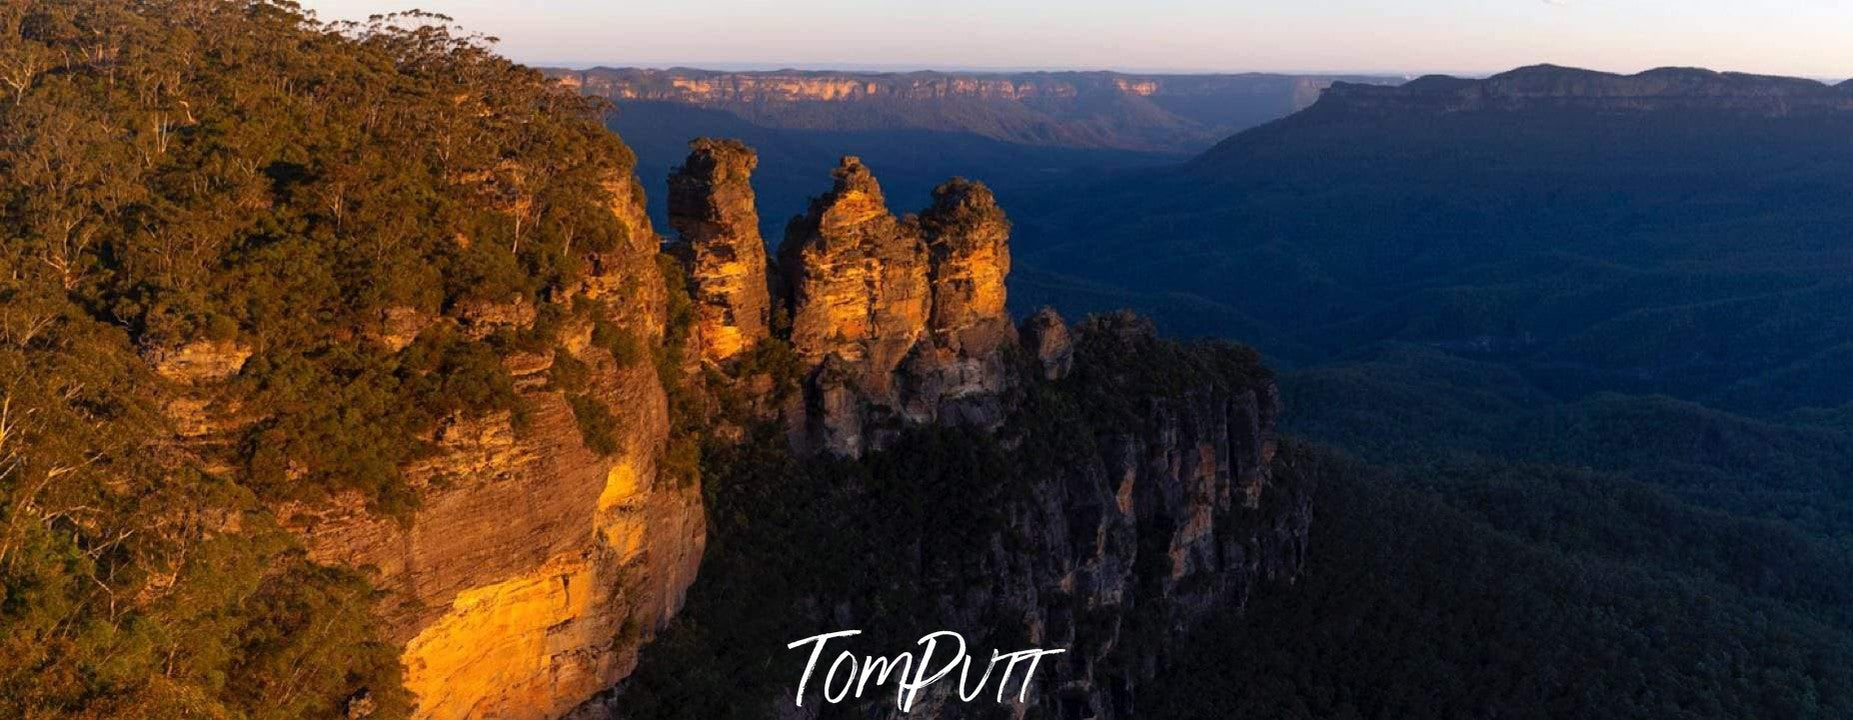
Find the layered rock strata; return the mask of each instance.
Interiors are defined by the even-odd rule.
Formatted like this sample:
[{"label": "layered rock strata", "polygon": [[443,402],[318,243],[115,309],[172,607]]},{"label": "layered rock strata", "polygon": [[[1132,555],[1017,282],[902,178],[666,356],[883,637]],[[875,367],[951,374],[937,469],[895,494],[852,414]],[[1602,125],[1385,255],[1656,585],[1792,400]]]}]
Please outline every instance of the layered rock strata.
[{"label": "layered rock strata", "polygon": [[993,426],[1002,420],[1001,398],[1009,388],[1003,356],[1017,341],[1005,308],[1004,279],[1009,270],[1008,221],[984,185],[960,179],[947,182],[934,192],[934,204],[917,217],[895,218],[888,209],[876,179],[856,157],[846,157],[835,171],[833,187],[790,223],[780,255],[791,319],[790,343],[802,361],[815,369],[806,382],[806,406],[793,423],[798,444],[849,457],[883,445],[899,425],[939,422]]},{"label": "layered rock strata", "polygon": [[[942,594],[929,627],[956,628],[970,637],[1022,632],[1027,646],[1064,649],[1044,672],[1018,716],[1119,719],[1139,717],[1139,688],[1164,663],[1167,643],[1219,610],[1242,609],[1256,593],[1295,581],[1304,565],[1312,515],[1312,482],[1278,466],[1275,427],[1280,407],[1275,381],[1250,353],[1229,346],[1180,349],[1157,338],[1148,321],[1123,314],[1094,319],[1075,329],[1070,358],[1055,361],[1073,368],[1075,376],[1054,385],[1109,421],[1065,428],[1083,435],[1082,447],[1065,454],[1030,481],[1028,498],[1009,505],[1007,523],[978,544],[991,548],[972,566],[953,570],[919,567],[925,587],[964,588]],[[995,708],[961,702],[942,689],[912,713],[944,718],[984,717]],[[1005,424],[999,438],[1018,445],[1054,443],[1047,425]],[[1059,317],[1047,312],[1033,320],[1049,338],[1055,326],[1070,334]],[[869,709],[874,717],[911,716],[879,701]],[[852,615],[849,627],[880,626],[883,617]]]},{"label": "layered rock strata", "polygon": [[[399,470],[421,501],[406,517],[381,516],[357,493],[341,493],[326,501],[282,503],[275,512],[281,522],[301,538],[312,560],[361,570],[382,593],[376,607],[384,638],[401,646],[406,685],[416,699],[415,717],[435,720],[555,718],[629,674],[641,648],[677,611],[699,567],[707,533],[699,489],[658,478],[670,430],[665,390],[652,364],[614,357],[610,349],[591,342],[594,324],[609,325],[649,348],[663,343],[667,293],[656,262],[659,241],[643,211],[642,193],[633,176],[615,174],[603,184],[614,217],[626,230],[621,246],[588,257],[585,279],[553,300],[563,307],[598,307],[591,318],[560,312],[573,319],[560,333],[560,347],[546,352],[511,352],[504,359],[527,415],[519,430],[510,413],[448,417],[428,440],[435,451]],[[149,361],[185,392],[168,407],[181,438],[206,466],[236,473],[215,460],[221,446],[262,415],[263,410],[216,402],[218,386],[237,373],[252,350],[228,343],[203,342],[150,354]],[[531,329],[541,311],[527,302],[478,303],[436,316],[406,308],[389,310],[360,336],[396,353],[427,327],[445,323],[464,338]],[[612,411],[615,451],[603,454],[588,448],[567,396],[549,381],[549,371],[567,355],[587,369],[579,395]]]},{"label": "layered rock strata", "polygon": [[690,278],[697,278],[693,295],[699,326],[699,354],[711,363],[729,360],[768,336],[769,304],[767,280],[767,252],[758,229],[759,218],[749,177],[757,164],[756,152],[737,141],[700,139],[692,142],[689,158],[670,176],[668,199],[669,221],[680,237],[671,250],[685,261]]}]

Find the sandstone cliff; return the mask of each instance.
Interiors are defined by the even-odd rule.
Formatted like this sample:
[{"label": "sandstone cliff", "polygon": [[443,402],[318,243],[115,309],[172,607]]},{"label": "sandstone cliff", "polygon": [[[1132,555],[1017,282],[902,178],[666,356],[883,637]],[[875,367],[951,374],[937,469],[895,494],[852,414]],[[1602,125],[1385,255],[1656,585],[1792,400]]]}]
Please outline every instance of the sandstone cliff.
[{"label": "sandstone cliff", "polygon": [[898,221],[888,210],[878,182],[859,160],[849,156],[834,170],[832,190],[814,199],[807,213],[792,220],[778,255],[789,296],[791,345],[803,364],[816,367],[802,420],[804,441],[843,455],[859,455],[865,449],[864,428],[878,420],[869,414],[892,410],[897,406],[894,371],[925,335],[932,297],[929,282],[927,251],[916,220]]},{"label": "sandstone cliff", "polygon": [[991,427],[1003,419],[1001,401],[1011,375],[1005,366],[1006,349],[1016,345],[1016,334],[1006,310],[1005,279],[1010,269],[1009,239],[1010,225],[989,189],[979,183],[956,178],[934,189],[934,202],[919,218],[929,255],[928,274],[932,295],[926,333],[906,362],[901,400],[903,415],[912,423],[943,421]]},{"label": "sandstone cliff", "polygon": [[[1305,561],[1312,487],[1276,460],[1279,393],[1254,351],[1224,344],[1182,345],[1158,339],[1150,323],[1128,313],[1095,318],[1073,328],[1050,309],[1013,326],[1004,310],[1010,224],[985,186],[958,178],[942,184],[918,217],[895,218],[867,166],[846,157],[833,173],[833,186],[793,221],[778,258],[791,325],[772,334],[794,350],[799,399],[784,408],[787,433],[762,430],[709,447],[719,526],[689,622],[703,629],[675,639],[634,684],[619,689],[579,709],[575,717],[683,717],[707,712],[661,699],[738,692],[701,685],[717,667],[785,668],[792,658],[767,654],[808,633],[861,627],[899,646],[913,642],[912,628],[957,630],[972,639],[1062,649],[1029,699],[1008,714],[1110,719],[1137,717],[1139,688],[1166,660],[1166,646],[1217,609],[1242,608],[1256,591],[1295,580]],[[821,704],[791,705],[791,677],[776,672],[777,700],[761,692],[732,701],[782,717],[817,717]],[[926,717],[988,717],[993,705],[952,702],[943,686],[912,711]],[[699,296],[733,281],[692,262],[691,283]],[[855,712],[868,717],[902,717],[891,697],[870,699]],[[779,639],[752,634],[758,625],[775,626]],[[718,363],[717,383],[726,379],[739,366]],[[765,616],[764,623],[739,623],[740,612]]]},{"label": "sandstone cliff", "polygon": [[[1004,620],[1004,638],[1019,627],[1028,646],[1063,649],[1030,699],[1046,717],[1139,718],[1138,688],[1165,663],[1167,645],[1219,608],[1244,608],[1253,594],[1294,581],[1304,565],[1312,515],[1310,482],[1276,467],[1275,423],[1280,409],[1275,383],[1250,352],[1228,347],[1179,347],[1158,339],[1149,322],[1128,313],[1092,319],[1074,331],[1073,375],[1052,386],[1100,418],[1051,423],[1020,414],[1000,428],[1000,439],[1015,452],[1040,456],[1064,434],[1080,434],[1079,447],[1051,455],[1045,469],[1029,472],[1027,494],[1004,511],[1009,521],[976,542],[987,549],[974,566],[951,573],[922,566],[926,586],[961,588],[938,596],[936,622],[980,637]],[[955,702],[943,692],[915,711],[933,717],[985,717],[986,706]],[[1061,319],[1047,313],[1032,320],[1048,338]],[[875,626],[884,619],[874,614],[851,617],[850,626]],[[886,717],[902,717],[891,707],[881,707]]]},{"label": "sandstone cliff", "polygon": [[694,286],[702,358],[716,362],[730,359],[768,336],[769,310],[766,247],[759,233],[759,218],[749,177],[758,161],[755,152],[737,141],[699,139],[691,143],[690,157],[670,176],[668,202],[670,222],[681,238],[672,251],[682,256],[690,277],[700,279]]},{"label": "sandstone cliff", "polygon": [[639,103],[671,103],[725,111],[765,127],[813,130],[878,130],[904,128],[968,133],[1027,145],[1148,151],[1182,154],[1200,151],[1222,137],[1308,107],[1333,81],[1388,82],[1388,78],[1252,74],[1140,75],[1105,72],[959,73],[864,73],[817,71],[723,72],[692,69],[595,68],[590,70],[552,70],[549,74],[584,93],[608,98],[623,106]]},{"label": "sandstone cliff", "polygon": [[1009,388],[1003,355],[1017,341],[1005,310],[1004,279],[1009,270],[1008,221],[985,186],[961,179],[947,182],[935,191],[934,204],[920,215],[897,220],[887,208],[878,183],[860,160],[849,156],[835,169],[833,189],[815,199],[807,213],[793,220],[779,254],[791,317],[790,341],[800,360],[813,370],[806,383],[806,407],[792,420],[799,444],[850,457],[883,446],[899,425],[930,423],[994,425],[1002,419],[1001,397]]},{"label": "sandstone cliff", "polygon": [[[661,465],[670,430],[664,387],[651,363],[615,356],[612,347],[593,342],[595,324],[615,328],[646,348],[661,344],[665,329],[665,288],[656,263],[658,239],[650,227],[634,177],[614,175],[604,184],[610,210],[627,231],[624,245],[587,256],[590,273],[556,302],[597,308],[587,317],[572,316],[555,350],[509,353],[504,359],[526,411],[519,425],[509,412],[447,418],[429,440],[433,450],[401,470],[421,502],[404,518],[382,514],[353,492],[324,501],[283,503],[275,512],[301,539],[313,561],[361,569],[382,593],[376,608],[388,640],[401,645],[406,685],[415,697],[417,718],[554,718],[626,676],[636,663],[638,649],[676,613],[698,569],[707,533],[699,489],[662,478]],[[186,440],[208,461],[221,440],[262,417],[263,410],[215,401],[217,384],[236,374],[252,350],[229,343],[202,342],[151,354],[156,370],[190,390],[168,406]],[[389,312],[367,337],[396,353],[427,327],[450,326],[466,338],[530,328],[541,310],[518,302],[470,305],[438,317],[407,309]],[[589,449],[568,394],[549,379],[556,362],[586,368],[576,399],[610,409],[616,428],[611,453]]]}]

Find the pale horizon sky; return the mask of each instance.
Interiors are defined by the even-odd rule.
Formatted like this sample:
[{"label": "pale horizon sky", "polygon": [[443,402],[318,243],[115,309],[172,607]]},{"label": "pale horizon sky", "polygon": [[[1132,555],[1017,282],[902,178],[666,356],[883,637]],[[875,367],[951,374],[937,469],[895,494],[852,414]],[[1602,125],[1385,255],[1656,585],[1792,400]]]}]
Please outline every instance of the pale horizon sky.
[{"label": "pale horizon sky", "polygon": [[1853,77],[1853,54],[1845,51],[1853,24],[1853,4],[1842,0],[1768,0],[1758,3],[1717,0],[1311,0],[1255,2],[1204,0],[674,0],[408,0],[403,4],[349,0],[302,0],[323,20],[364,19],[367,15],[414,7],[451,16],[466,29],[498,37],[500,51],[521,62],[539,65],[683,65],[721,69],[797,67],[844,69],[1104,69],[1151,72],[1351,72],[1404,75],[1434,72],[1485,74],[1543,62],[1626,73],[1670,65],[1832,79]]}]

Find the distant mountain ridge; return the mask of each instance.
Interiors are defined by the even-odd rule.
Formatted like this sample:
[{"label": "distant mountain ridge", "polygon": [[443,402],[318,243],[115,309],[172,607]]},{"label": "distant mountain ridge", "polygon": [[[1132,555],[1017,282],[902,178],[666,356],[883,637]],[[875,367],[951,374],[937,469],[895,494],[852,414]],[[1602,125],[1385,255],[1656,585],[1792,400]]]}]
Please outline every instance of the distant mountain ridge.
[{"label": "distant mountain ridge", "polygon": [[620,102],[665,102],[730,112],[763,127],[823,131],[920,130],[969,133],[990,139],[1036,146],[1193,154],[1234,133],[1308,107],[1335,81],[1361,85],[1396,81],[1388,77],[1251,74],[1164,75],[1105,72],[1026,72],[1022,73],[774,71],[733,72],[689,69],[600,68],[581,71],[553,70],[548,73],[583,92]]},{"label": "distant mountain ridge", "polygon": [[1658,68],[1629,76],[1546,64],[1524,67],[1483,79],[1465,79],[1440,75],[1426,76],[1396,87],[1336,82],[1315,109],[1321,112],[1348,110],[1458,112],[1494,110],[1507,111],[1534,110],[1547,108],[1627,112],[1670,110],[1709,110],[1776,117],[1853,111],[1853,80],[1833,86],[1816,80],[1677,67]]},{"label": "distant mountain ridge", "polygon": [[1774,413],[1853,402],[1843,370],[1853,351],[1853,327],[1844,314],[1853,254],[1844,229],[1853,222],[1853,86],[1707,70],[1661,69],[1629,76],[1535,65],[1479,80],[1427,77],[1393,88],[1335,85],[1309,110],[1235,136],[1181,168],[1162,168],[1016,201],[1021,268],[1013,297],[1075,315],[1129,304],[1154,316],[1171,333],[1241,336],[1291,362],[1317,364],[1378,341],[1409,342],[1506,363],[1549,391],[1572,399],[1596,391],[1668,395],[1740,412]]}]

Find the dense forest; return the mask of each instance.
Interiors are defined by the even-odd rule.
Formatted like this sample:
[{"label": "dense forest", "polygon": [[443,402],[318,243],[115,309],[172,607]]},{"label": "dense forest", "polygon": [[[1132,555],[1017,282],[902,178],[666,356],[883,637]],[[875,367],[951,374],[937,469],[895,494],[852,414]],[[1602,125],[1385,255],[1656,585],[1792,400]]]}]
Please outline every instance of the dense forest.
[{"label": "dense forest", "polygon": [[1292,430],[1346,447],[1344,467],[1319,486],[1310,571],[1295,593],[1263,599],[1243,617],[1225,617],[1205,630],[1156,696],[1167,717],[1260,716],[1291,718],[1504,717],[1833,718],[1853,712],[1853,548],[1847,526],[1853,435],[1828,424],[1755,421],[1672,398],[1594,394],[1574,402],[1556,402],[1508,368],[1418,346],[1390,345],[1282,377]]},{"label": "dense forest", "polygon": [[[1303,113],[1234,137],[1185,166],[1072,188],[1018,204],[1023,266],[1013,298],[1079,309],[1135,305],[1171,332],[1242,337],[1283,367],[1284,430],[1349,459],[1319,490],[1310,569],[1297,593],[1270,597],[1205,632],[1155,696],[1164,717],[1843,717],[1853,708],[1845,667],[1853,644],[1853,444],[1847,376],[1848,223],[1846,114],[1771,116],[1714,109],[1582,111],[1539,105],[1468,113],[1352,105],[1340,94]],[[1563,89],[1597,74],[1543,66],[1501,76]],[[1834,92],[1817,83],[1663,70],[1689,82],[1790,83],[1817,94]]]},{"label": "dense forest", "polygon": [[[487,304],[525,303],[558,315],[575,309],[538,302],[574,282],[588,252],[610,246],[627,231],[608,210],[601,184],[630,176],[630,153],[602,124],[599,106],[489,52],[481,38],[450,32],[439,16],[385,16],[364,24],[321,25],[287,2],[202,0],[23,0],[0,6],[0,396],[0,715],[36,717],[330,717],[362,705],[378,718],[407,713],[396,648],[378,640],[370,586],[354,571],[311,564],[272,514],[277,503],[355,491],[381,514],[402,514],[420,500],[397,468],[421,454],[438,419],[457,414],[521,411],[500,355],[542,345],[560,317],[542,318],[531,331],[468,332],[441,322],[398,349],[372,340],[387,311],[460,318]],[[186,384],[186,360],[241,359],[208,407],[241,408],[248,421],[218,446],[190,444],[171,404]]]}]

